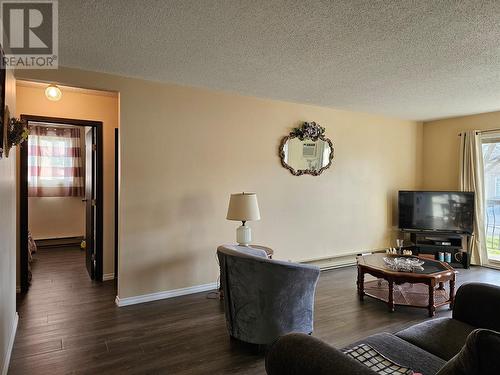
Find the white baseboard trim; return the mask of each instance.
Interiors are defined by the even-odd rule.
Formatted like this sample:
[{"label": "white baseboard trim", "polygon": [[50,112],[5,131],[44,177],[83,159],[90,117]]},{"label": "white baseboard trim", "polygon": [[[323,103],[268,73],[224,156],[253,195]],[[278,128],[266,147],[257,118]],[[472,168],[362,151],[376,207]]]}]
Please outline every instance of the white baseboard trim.
[{"label": "white baseboard trim", "polygon": [[[357,264],[356,258],[359,253],[347,253],[335,255],[329,257],[325,257],[314,259],[307,260],[299,262],[302,263],[309,264],[318,266],[322,271],[332,269],[345,267],[352,266]],[[364,254],[381,252],[383,250],[374,250],[372,251],[362,253]]]},{"label": "white baseboard trim", "polygon": [[10,360],[12,352],[16,334],[18,325],[19,317],[18,313],[16,312],[9,340],[7,344],[7,350],[4,356],[3,369],[2,367],[1,375],[7,375],[8,370],[9,368]]},{"label": "white baseboard trim", "polygon": [[167,291],[165,291],[148,294],[131,297],[121,298],[117,295],[115,301],[116,305],[120,307],[137,304],[153,301],[171,298],[181,296],[192,294],[196,293],[205,292],[217,289],[218,285],[215,281],[214,283],[199,285],[191,287],[183,288]]},{"label": "white baseboard trim", "polygon": [[108,274],[103,274],[103,281],[107,281],[115,279],[114,278],[114,273],[110,273]]},{"label": "white baseboard trim", "polygon": [[315,265],[319,267],[321,271],[344,267],[351,266],[356,264],[356,255],[349,255],[345,256],[334,256],[329,258],[317,260],[313,261],[301,262],[306,264]]}]

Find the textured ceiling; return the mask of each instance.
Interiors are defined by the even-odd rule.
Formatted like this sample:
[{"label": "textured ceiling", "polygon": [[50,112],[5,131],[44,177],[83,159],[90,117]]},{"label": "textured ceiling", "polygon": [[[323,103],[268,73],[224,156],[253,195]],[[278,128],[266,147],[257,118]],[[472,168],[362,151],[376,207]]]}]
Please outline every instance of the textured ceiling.
[{"label": "textured ceiling", "polygon": [[59,0],[59,45],[60,65],[112,73],[158,81],[237,92],[242,94],[388,115],[408,119],[423,120],[500,110],[500,0],[464,0],[364,0],[313,1],[309,0],[182,0],[174,1],[130,0]]}]

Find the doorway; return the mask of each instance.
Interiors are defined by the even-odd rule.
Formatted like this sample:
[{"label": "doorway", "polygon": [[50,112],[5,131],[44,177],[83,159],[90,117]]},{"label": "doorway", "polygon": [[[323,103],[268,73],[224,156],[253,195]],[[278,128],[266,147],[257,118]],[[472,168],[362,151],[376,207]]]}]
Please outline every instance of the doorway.
[{"label": "doorway", "polygon": [[[85,230],[84,234],[85,266],[90,280],[102,281],[103,277],[103,135],[102,122],[94,121],[26,115],[21,115],[22,119],[27,121],[29,127],[37,130],[41,143],[24,142],[20,150],[20,230],[19,234],[20,248],[20,282],[21,292],[27,292],[30,286],[29,213],[29,197],[36,196],[71,196],[84,202],[85,210]],[[45,158],[43,162],[34,162],[33,152],[49,148],[56,150],[52,159]],[[65,158],[70,161],[74,159],[77,153],[85,168],[77,167],[71,164],[66,164]],[[65,142],[72,138],[77,138],[76,133],[84,145],[80,148]],[[47,144],[52,138],[56,144]],[[72,185],[71,180],[80,181]]]},{"label": "doorway", "polygon": [[481,137],[483,160],[483,164],[485,212],[485,224],[486,246],[488,258],[488,265],[495,267],[500,267],[500,133],[487,133]]}]

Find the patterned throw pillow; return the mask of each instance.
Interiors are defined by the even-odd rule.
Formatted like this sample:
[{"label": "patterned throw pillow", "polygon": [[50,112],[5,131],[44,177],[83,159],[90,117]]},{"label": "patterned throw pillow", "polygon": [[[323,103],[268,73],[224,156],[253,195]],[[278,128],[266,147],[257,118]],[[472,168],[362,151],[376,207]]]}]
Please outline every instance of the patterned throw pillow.
[{"label": "patterned throw pillow", "polygon": [[409,368],[404,367],[390,360],[378,352],[367,344],[360,344],[344,352],[347,355],[363,364],[371,369],[381,375],[418,375]]}]

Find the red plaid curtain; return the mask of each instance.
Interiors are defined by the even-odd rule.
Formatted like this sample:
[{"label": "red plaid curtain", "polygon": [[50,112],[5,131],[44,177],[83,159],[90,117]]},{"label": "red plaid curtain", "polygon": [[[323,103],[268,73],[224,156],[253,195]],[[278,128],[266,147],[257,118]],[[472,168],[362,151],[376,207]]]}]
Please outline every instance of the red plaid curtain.
[{"label": "red plaid curtain", "polygon": [[84,195],[84,179],[81,144],[82,130],[77,127],[57,127],[42,125],[30,125],[30,133],[28,139],[28,195],[32,197],[59,197],[70,196],[79,197]]}]

